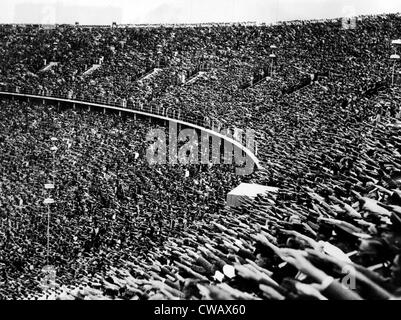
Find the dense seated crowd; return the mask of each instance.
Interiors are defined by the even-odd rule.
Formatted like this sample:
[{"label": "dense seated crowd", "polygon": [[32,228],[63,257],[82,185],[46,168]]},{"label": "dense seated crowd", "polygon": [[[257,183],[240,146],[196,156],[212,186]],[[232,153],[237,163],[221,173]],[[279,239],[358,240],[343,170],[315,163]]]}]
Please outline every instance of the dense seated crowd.
[{"label": "dense seated crowd", "polygon": [[[357,29],[343,30],[340,21],[292,24],[264,27],[235,26],[214,28],[91,29],[68,27],[52,30],[16,27],[0,28],[0,81],[3,87],[45,91],[82,97],[105,97],[115,99],[132,99],[141,104],[174,108],[190,116],[205,116],[219,121],[224,128],[254,128],[258,134],[258,155],[264,168],[247,177],[236,177],[231,166],[193,167],[148,166],[143,156],[144,136],[150,125],[137,121],[78,111],[62,111],[32,105],[18,106],[10,102],[2,103],[2,162],[2,216],[7,227],[2,242],[3,297],[39,298],[40,266],[46,264],[45,213],[42,185],[53,173],[57,180],[54,233],[51,243],[52,263],[57,266],[57,286],[43,295],[65,299],[319,299],[397,299],[401,292],[401,184],[400,93],[398,84],[391,85],[390,42],[400,36],[401,17],[396,15],[357,18]],[[238,208],[224,207],[225,195],[241,181],[248,181],[279,187],[278,195],[262,195]],[[254,73],[267,68],[271,44],[277,45],[274,73],[253,86]],[[176,80],[181,73],[192,75],[203,61],[207,61],[207,73],[187,85]],[[47,150],[51,136],[69,139],[70,147],[61,147],[53,160]],[[60,62],[55,68],[45,72],[37,72],[44,60]],[[81,74],[95,62],[91,59],[103,59],[101,67],[87,76]],[[162,70],[143,80],[143,75],[156,67]],[[56,175],[48,168],[51,161],[55,161]],[[132,150],[140,150],[137,158]],[[242,89],[245,82],[251,85]]]},{"label": "dense seated crowd", "polygon": [[[40,289],[41,268],[48,262],[57,266],[57,278],[60,284],[74,284],[87,274],[94,274],[120,264],[123,259],[152,251],[152,247],[163,246],[169,237],[173,237],[188,228],[194,220],[206,219],[224,209],[224,195],[240,182],[240,176],[235,175],[234,167],[229,165],[192,167],[157,165],[149,165],[146,153],[151,142],[146,142],[146,134],[154,127],[145,121],[134,120],[130,117],[121,120],[117,114],[101,114],[78,110],[61,111],[54,107],[5,101],[1,103],[2,127],[0,141],[2,150],[1,159],[1,236],[2,286],[0,290],[2,297],[18,297]],[[47,234],[46,229],[48,208],[51,216],[49,257],[47,255]],[[44,184],[54,184],[55,188],[48,196]],[[47,197],[55,199],[55,204],[47,205],[42,202]]]}]

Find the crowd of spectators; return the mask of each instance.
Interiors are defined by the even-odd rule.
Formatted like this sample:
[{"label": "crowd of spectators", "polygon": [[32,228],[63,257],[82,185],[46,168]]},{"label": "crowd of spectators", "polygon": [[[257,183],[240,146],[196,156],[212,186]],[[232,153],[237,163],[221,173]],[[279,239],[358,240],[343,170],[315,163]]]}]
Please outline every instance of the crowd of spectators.
[{"label": "crowd of spectators", "polygon": [[[236,177],[232,166],[190,167],[150,166],[143,157],[144,135],[151,124],[115,116],[4,102],[1,107],[2,179],[1,191],[2,217],[8,227],[3,236],[2,262],[3,278],[2,297],[7,298],[39,298],[40,267],[46,263],[46,220],[42,186],[51,175],[57,180],[55,215],[50,259],[57,268],[57,285],[40,298],[83,299],[376,299],[399,299],[401,284],[401,186],[400,92],[398,83],[391,84],[391,39],[400,38],[401,17],[397,15],[358,17],[355,29],[344,30],[340,21],[290,23],[273,26],[234,26],[201,28],[89,29],[66,26],[52,30],[16,27],[0,27],[0,81],[3,87],[70,95],[83,99],[94,96],[135,101],[140,104],[174,108],[184,115],[214,118],[225,128],[254,128],[258,133],[258,156],[264,168],[247,177]],[[237,208],[225,207],[225,195],[243,180],[278,187],[278,194],[261,195]],[[252,76],[270,66],[269,55],[273,43],[277,47],[273,73],[253,86]],[[193,70],[206,70],[206,74],[186,86],[176,80],[180,74],[194,75]],[[50,137],[68,140],[53,158],[48,150]],[[50,71],[38,72],[44,60],[60,63]],[[86,76],[81,73],[94,63],[102,58],[101,68]],[[48,164],[55,162],[55,173]]]},{"label": "crowd of spectators", "polygon": [[[234,166],[172,166],[149,164],[146,154],[148,148],[152,142],[146,142],[146,135],[150,130],[159,127],[142,120],[134,120],[130,117],[122,119],[116,114],[102,114],[80,110],[63,110],[51,107],[26,103],[5,101],[1,103],[1,164],[1,260],[2,286],[0,290],[2,297],[16,297],[23,296],[40,289],[42,267],[48,263],[57,267],[57,278],[60,284],[79,284],[80,277],[98,272],[117,265],[129,257],[147,253],[155,247],[164,245],[168,238],[177,236],[189,227],[194,220],[203,219],[224,209],[224,195],[241,181],[240,176],[235,175]],[[49,256],[46,248],[48,236],[46,229],[48,209],[50,213]],[[56,187],[48,195],[44,184],[52,184]],[[50,196],[56,203],[48,205],[42,201]]]}]

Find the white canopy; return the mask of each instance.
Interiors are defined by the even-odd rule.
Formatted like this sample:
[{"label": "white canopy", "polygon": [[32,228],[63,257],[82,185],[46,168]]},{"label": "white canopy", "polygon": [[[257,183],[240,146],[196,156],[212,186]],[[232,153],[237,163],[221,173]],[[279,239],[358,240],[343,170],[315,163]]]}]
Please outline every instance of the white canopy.
[{"label": "white canopy", "polygon": [[279,189],[275,187],[268,186],[256,184],[242,183],[227,194],[227,205],[231,207],[236,207],[240,205],[241,198],[253,199],[258,195],[270,193],[277,193]]}]

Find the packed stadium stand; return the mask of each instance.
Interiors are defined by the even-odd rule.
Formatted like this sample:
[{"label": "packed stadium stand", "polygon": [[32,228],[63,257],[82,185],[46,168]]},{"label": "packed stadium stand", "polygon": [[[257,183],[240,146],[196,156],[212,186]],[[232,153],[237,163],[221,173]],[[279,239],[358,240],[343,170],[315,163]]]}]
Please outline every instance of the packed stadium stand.
[{"label": "packed stadium stand", "polygon": [[[401,293],[401,150],[400,67],[394,57],[400,49],[391,40],[401,38],[401,15],[356,16],[354,28],[344,27],[343,19],[286,22],[270,25],[215,25],[201,26],[113,27],[107,28],[61,25],[50,28],[32,25],[0,25],[0,92],[28,93],[85,101],[99,100],[133,109],[161,110],[203,126],[256,131],[258,158],[262,166],[247,176],[236,175],[234,165],[150,165],[145,156],[149,144],[144,136],[152,129],[164,129],[163,124],[123,115],[68,108],[1,95],[0,110],[0,200],[1,204],[0,255],[0,299],[290,299],[325,300],[398,299]],[[277,188],[279,193],[259,195],[237,207],[227,207],[225,201],[227,194],[242,182],[259,184]],[[43,266],[54,266],[57,275],[49,282],[43,282]],[[56,202],[50,206],[43,204],[49,191]],[[54,183],[54,190],[44,190],[42,185]],[[48,210],[51,210],[51,227],[48,233]],[[54,144],[58,152],[48,152]]]}]

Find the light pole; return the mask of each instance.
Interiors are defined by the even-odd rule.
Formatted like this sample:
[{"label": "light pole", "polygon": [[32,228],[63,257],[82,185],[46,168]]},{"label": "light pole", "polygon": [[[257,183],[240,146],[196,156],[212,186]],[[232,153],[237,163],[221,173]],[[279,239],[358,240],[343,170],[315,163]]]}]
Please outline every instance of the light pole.
[{"label": "light pole", "polygon": [[394,82],[395,68],[396,62],[399,61],[400,57],[398,54],[393,54],[390,56],[390,60],[393,61],[392,70],[392,78],[391,85],[394,86]]},{"label": "light pole", "polygon": [[270,54],[269,57],[271,62],[270,63],[270,76],[272,79],[273,75],[274,67],[274,62],[277,57],[276,56],[274,53]]},{"label": "light pole", "polygon": [[[44,289],[48,289],[55,286],[56,276],[56,271],[54,267],[49,264],[50,248],[50,216],[51,214],[50,205],[55,203],[54,199],[51,196],[51,192],[54,188],[55,178],[55,154],[58,149],[56,146],[52,146],[49,151],[52,152],[52,167],[53,171],[52,176],[52,182],[44,184],[44,189],[48,192],[47,197],[43,202],[47,207],[47,235],[46,233],[47,238],[46,259],[46,265],[42,269],[42,273],[44,274],[44,278],[42,280],[42,285]],[[58,141],[58,139],[54,137],[50,139],[53,142]]]},{"label": "light pole", "polygon": [[401,46],[401,39],[395,39],[397,40],[392,40],[392,42],[391,43],[394,49],[394,53],[390,56],[390,60],[393,62],[392,69],[392,77],[391,86],[395,86],[394,85],[395,67],[397,62],[398,61],[400,60],[400,56],[397,54],[397,50],[398,46]]},{"label": "light pole", "polygon": [[273,44],[273,45],[270,46],[270,48],[272,52],[269,56],[270,60],[270,75],[271,79],[273,77],[274,65],[274,61],[275,61],[277,57],[276,54],[277,46]]},{"label": "light pole", "polygon": [[[51,215],[50,208],[50,204],[54,204],[54,200],[50,195],[50,191],[49,192],[48,197],[44,200],[44,204],[48,205],[47,206],[47,260],[47,266],[49,263],[50,241],[50,213]],[[55,146],[53,146],[49,149],[52,153],[52,183],[48,183],[44,186],[46,190],[52,190],[53,188],[54,190],[55,182],[55,152],[59,149]],[[58,140],[58,139],[52,136],[51,141],[54,142]]]}]

